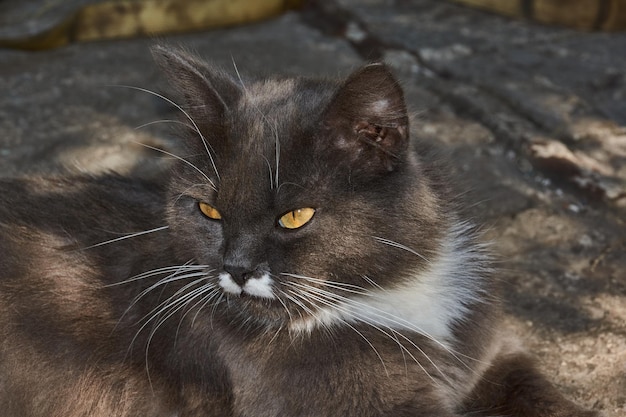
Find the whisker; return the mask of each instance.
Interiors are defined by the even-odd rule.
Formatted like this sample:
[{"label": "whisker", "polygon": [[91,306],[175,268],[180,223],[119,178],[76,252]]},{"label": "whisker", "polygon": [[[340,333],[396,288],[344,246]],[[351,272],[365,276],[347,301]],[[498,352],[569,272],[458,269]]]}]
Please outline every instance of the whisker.
[{"label": "whisker", "polygon": [[[480,362],[480,360],[465,355],[452,349],[424,330],[412,323],[391,313],[359,301],[324,290],[320,288],[312,287],[307,284],[292,282],[291,285],[298,285],[307,287],[311,291],[317,291],[331,297],[349,307],[365,308],[368,312],[368,316],[364,316],[358,310],[347,309],[345,306],[341,311],[351,317],[359,320],[370,325],[370,320],[376,320],[375,323],[384,326],[394,332],[397,331],[379,320],[384,320],[396,324],[408,330],[413,331],[424,336],[442,348],[454,358],[468,369],[474,371],[460,357]],[[304,277],[322,284],[324,284],[324,281],[308,277]],[[328,307],[337,309],[341,306],[334,304]]]},{"label": "whisker", "polygon": [[276,123],[274,120],[273,134],[274,132],[275,142],[275,158],[276,164],[275,162],[276,167],[275,176],[275,186],[278,190],[279,184],[279,174],[280,152],[280,143]]},{"label": "whisker", "polygon": [[[208,304],[217,296],[222,294],[222,293],[217,286],[214,286],[214,289],[196,304],[197,305],[202,302],[202,304],[198,309],[192,320],[191,325],[193,326],[199,314],[204,308],[207,304]],[[217,303],[215,303],[214,307],[220,302],[218,299]],[[204,299],[206,301],[203,302]],[[191,308],[195,307],[195,305]],[[212,319],[212,314],[211,317]]]},{"label": "whisker", "polygon": [[219,295],[220,295],[217,301],[213,304],[213,308],[211,309],[211,313],[210,318],[211,316],[210,322],[213,323],[214,316],[218,305],[224,300],[225,296],[224,292],[220,291],[219,290]]},{"label": "whisker", "polygon": [[[367,323],[369,318],[376,318],[385,319],[389,321],[393,324],[395,324],[420,334],[439,345],[447,351],[451,351],[447,346],[425,331],[411,322],[403,318],[386,311],[356,300],[336,294],[330,293],[339,300],[352,306],[366,308],[371,315],[372,316],[368,317],[361,315],[358,316],[361,320]],[[357,311],[350,310],[350,315],[354,315],[358,313]]]},{"label": "whisker", "polygon": [[[202,295],[208,291],[210,296],[212,294],[219,291],[217,285],[208,283],[204,283],[206,284],[193,291],[201,290],[199,293],[185,302],[185,305],[189,305],[192,301],[194,299],[201,296],[200,300],[188,308],[186,312],[182,315],[179,321],[176,331],[175,339],[177,341],[180,328],[185,318],[195,307],[201,303],[204,303],[206,296]],[[191,323],[194,323],[200,311],[198,311],[194,316]]]},{"label": "whisker", "polygon": [[208,182],[213,190],[217,191],[215,183],[199,168],[195,165],[189,161],[183,158],[165,150],[142,143],[138,142],[134,142],[137,144],[144,147],[163,153],[176,159],[186,164],[191,167],[202,175]]},{"label": "whisker", "polygon": [[85,250],[106,245],[112,243],[113,243],[127,239],[136,237],[168,229],[170,226],[164,226],[144,231],[128,234],[124,236],[109,240],[85,247],[81,248],[81,250]]},{"label": "whisker", "polygon": [[293,320],[291,313],[289,310],[288,306],[286,304],[280,297],[276,297],[276,299],[282,306],[286,312],[287,313],[289,322],[292,322]]},{"label": "whisker", "polygon": [[306,276],[296,274],[286,273],[281,273],[281,275],[289,276],[290,277],[304,280],[318,284],[348,292],[360,295],[372,296],[370,291],[362,287],[352,284],[333,281],[329,281]]},{"label": "whisker", "polygon": [[[304,302],[305,303],[308,303],[319,312],[319,306],[311,299],[312,297],[308,296],[309,294],[304,293],[299,289],[295,289],[293,288],[288,290],[293,296],[298,298],[302,300],[302,302],[297,301],[297,300],[292,298],[292,302],[297,302],[304,306]],[[321,323],[323,329],[327,334],[332,335],[333,331],[332,327],[328,325],[320,318],[318,316],[316,312],[306,307],[304,307],[306,312],[312,317],[314,318],[316,322]],[[304,319],[300,313],[302,319]]]},{"label": "whisker", "polygon": [[161,94],[155,92],[144,88],[126,85],[112,85],[112,87],[116,87],[127,88],[143,92],[149,94],[153,95],[167,102],[177,108],[191,123],[195,131],[199,136],[203,144],[218,179],[219,181],[220,177],[218,171],[213,158],[209,149],[210,145],[208,143],[206,139],[201,132],[198,126],[191,116],[179,105],[172,100],[166,97]]},{"label": "whisker", "polygon": [[315,312],[303,303],[307,302],[313,306],[315,306],[315,303],[313,303],[309,300],[301,297],[298,291],[289,290],[288,292],[293,296],[301,299],[303,301],[298,301],[292,298],[290,299],[302,308],[304,312],[310,315],[315,317],[316,316]]},{"label": "whisker", "polygon": [[116,330],[124,318],[136,304],[137,302],[152,290],[162,285],[165,285],[171,282],[189,277],[189,273],[181,276],[176,274],[183,272],[192,271],[196,268],[205,267],[203,266],[197,266],[186,264],[182,265],[160,268],[142,273],[121,282],[108,285],[105,287],[110,287],[118,285],[121,285],[139,280],[144,279],[174,271],[166,277],[161,279],[148,288],[143,290],[140,294],[135,297],[121,315],[114,328]]},{"label": "whisker", "polygon": [[306,190],[306,187],[305,187],[300,184],[293,182],[283,182],[278,186],[276,194],[277,193],[279,193],[281,188],[286,185],[292,185],[298,187],[303,190]]},{"label": "whisker", "polygon": [[[301,301],[296,298],[293,297],[297,295],[298,294],[291,291],[289,291],[289,295],[287,292],[281,291],[282,294],[289,300],[295,304],[299,307],[306,313],[310,315],[315,316],[315,313],[309,308]],[[301,318],[303,318],[303,317],[301,312],[297,310]]]},{"label": "whisker", "polygon": [[[190,293],[194,294],[198,289],[193,290],[179,298],[175,299],[180,292],[197,284],[205,280],[205,278],[200,278],[202,279],[195,280],[179,290],[173,295],[153,309],[139,321],[144,321],[143,325],[138,329],[130,344],[132,346],[141,332],[153,321],[157,319],[157,328],[161,326],[168,318],[180,309],[180,305],[184,306],[185,302],[188,298]],[[149,337],[146,349],[146,355],[147,353],[150,342],[155,332],[154,327]],[[159,317],[166,311],[169,311],[168,316],[164,319]],[[174,310],[173,310],[175,306],[179,306]]]},{"label": "whisker", "polygon": [[274,189],[273,176],[271,165],[268,159],[263,155],[262,156],[265,161],[269,171],[269,175],[270,189],[272,190]]},{"label": "whisker", "polygon": [[[350,311],[344,308],[336,303],[337,299],[335,294],[313,287],[311,287],[305,284],[300,284],[306,287],[307,296],[327,306],[341,311],[354,318],[359,319],[359,317],[352,315]],[[369,321],[363,322],[380,332],[390,339],[396,342],[403,352],[407,354],[434,383],[439,384],[437,380],[433,377],[430,374],[421,363],[407,348],[394,337],[378,326],[373,324]],[[409,339],[405,336],[391,328],[383,325],[387,329],[391,331],[392,333],[400,336],[406,340],[433,365],[446,380],[447,378],[424,351]],[[344,324],[347,323],[345,319],[340,319]],[[319,295],[311,294],[312,291]],[[293,285],[297,283],[289,283]]]},{"label": "whisker", "polygon": [[231,54],[231,58],[232,64],[238,79],[245,94],[248,95],[248,93],[247,89],[236,64],[234,57]]},{"label": "whisker", "polygon": [[189,283],[188,283],[178,290],[172,295],[155,307],[143,317],[140,321],[146,320],[150,321],[149,317],[161,314],[164,308],[174,300],[174,304],[179,301],[175,299],[180,295],[184,293],[188,289],[206,280],[206,272],[197,272],[181,275],[183,276],[171,276],[166,279],[160,281],[156,284],[145,290],[139,295],[133,303],[136,303],[139,298],[140,298],[157,287],[164,284],[189,278],[202,277]]},{"label": "whisker", "polygon": [[[273,342],[278,336],[282,330],[283,328],[282,324],[281,326],[278,327],[278,328],[272,337],[268,342],[267,344],[268,346],[272,344]],[[269,328],[268,331],[269,333]]]},{"label": "whisker", "polygon": [[372,279],[365,275],[361,275],[361,278],[373,287],[377,288],[377,289],[382,291],[386,291],[385,289]]},{"label": "whisker", "polygon": [[[278,132],[277,125],[276,121],[270,122],[269,118],[266,116],[256,104],[252,103],[255,110],[259,113],[262,118],[270,127],[272,131],[275,138],[275,150],[276,170],[274,176],[275,186],[272,186],[272,180],[270,183],[271,189],[278,188],[279,184],[279,172],[280,150],[280,145]],[[244,92],[245,96],[249,96],[249,93],[242,78],[234,59],[231,54],[231,59],[233,67]],[[270,168],[270,174],[271,172],[271,166]]]},{"label": "whisker", "polygon": [[[472,370],[459,356],[468,359],[479,362],[481,362],[479,359],[473,358],[455,350],[449,347],[421,328],[401,317],[395,315],[386,311],[357,301],[349,298],[338,296],[342,298],[342,301],[355,306],[367,308],[370,313],[374,313],[369,317],[375,319],[376,317],[390,321],[392,324],[396,324],[409,330],[420,334],[430,340],[443,349],[459,362],[464,365],[467,369]],[[361,320],[367,322],[368,317],[363,316],[359,316]],[[357,312],[352,310],[351,314],[355,314]],[[390,326],[384,325],[394,331]]]},{"label": "whisker", "polygon": [[[145,353],[145,363],[146,369],[149,369],[149,349],[153,338],[159,328],[171,317],[187,305],[188,302],[194,299],[197,295],[198,290],[203,290],[203,287],[194,290],[175,301],[175,302],[165,306],[155,315],[148,320],[138,331],[135,337],[146,327],[149,322],[158,317],[165,311],[169,310],[165,318],[159,318],[150,333],[146,342]],[[135,338],[134,337],[130,344],[134,343]],[[193,282],[196,283],[202,280],[197,280]],[[177,304],[179,305],[175,308],[173,307]]]},{"label": "whisker", "polygon": [[427,258],[414,250],[405,245],[399,243],[391,240],[380,237],[374,236],[372,236],[375,240],[381,243],[394,247],[407,251],[419,257],[425,261],[430,262]]},{"label": "whisker", "polygon": [[[348,321],[344,319],[340,319],[341,322],[352,330],[364,340],[369,346],[373,351],[380,361],[383,368],[387,376],[389,377],[389,373],[387,368],[382,357],[376,348],[370,340],[361,332],[355,327],[351,325]],[[306,295],[301,294],[301,298],[311,297],[321,303],[328,306],[332,305],[332,301],[327,301],[305,291]],[[288,286],[291,283],[284,283]]]},{"label": "whisker", "polygon": [[[297,305],[297,306],[302,308],[299,301],[295,299],[285,292],[279,289],[277,289],[278,292],[288,300],[292,302]],[[296,311],[300,317],[300,319],[304,319],[304,318],[301,311],[297,309],[296,310]],[[280,296],[276,298],[280,300]],[[290,320],[294,320],[292,319],[291,318],[291,314],[290,316]]]},{"label": "whisker", "polygon": [[207,268],[203,265],[191,265],[191,261],[188,261],[186,264],[159,268],[141,273],[133,276],[124,281],[120,281],[115,283],[105,285],[102,287],[111,287],[125,284],[139,280],[148,278],[153,276],[163,274],[172,271],[178,271],[185,268],[195,269],[198,268]]},{"label": "whisker", "polygon": [[[185,197],[187,192],[191,189],[197,187],[204,187],[207,185],[203,183],[198,183],[196,184],[190,185],[190,186],[186,188],[180,193],[179,194],[173,202],[175,204],[177,204],[181,198]],[[216,191],[218,190],[213,189]]]},{"label": "whisker", "polygon": [[[188,273],[181,275],[177,275],[176,272],[160,280],[156,283],[144,290],[137,296],[133,300],[125,311],[122,316],[128,313],[137,302],[142,298],[155,289],[161,286],[165,285],[169,283],[199,276],[206,277],[207,272],[203,271]],[[143,320],[157,309],[160,307],[158,305],[150,312],[139,321]],[[179,293],[177,292],[174,296]]]},{"label": "whisker", "polygon": [[149,122],[145,123],[135,127],[136,131],[156,124],[163,123],[167,123],[178,124],[188,128],[193,129],[194,128],[190,125],[179,120],[165,119],[161,119],[163,120],[156,120]]}]

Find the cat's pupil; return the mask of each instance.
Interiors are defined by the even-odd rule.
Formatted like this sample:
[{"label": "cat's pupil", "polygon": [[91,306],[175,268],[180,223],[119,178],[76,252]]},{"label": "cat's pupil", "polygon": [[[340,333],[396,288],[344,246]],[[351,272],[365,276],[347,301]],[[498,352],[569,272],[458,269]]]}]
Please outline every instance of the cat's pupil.
[{"label": "cat's pupil", "polygon": [[284,215],[279,219],[278,223],[282,228],[289,229],[297,229],[303,226],[309,222],[313,217],[315,213],[315,209],[311,208],[302,208],[291,211]]}]

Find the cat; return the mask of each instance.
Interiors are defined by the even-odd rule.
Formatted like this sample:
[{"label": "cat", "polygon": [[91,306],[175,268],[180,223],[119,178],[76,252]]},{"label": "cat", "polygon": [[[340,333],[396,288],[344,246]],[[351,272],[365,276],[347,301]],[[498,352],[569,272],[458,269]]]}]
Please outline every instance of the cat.
[{"label": "cat", "polygon": [[597,415],[568,402],[537,370],[532,360],[500,331],[497,280],[477,227],[464,218],[446,168],[429,148],[410,138],[408,113],[401,87],[384,63],[367,64],[341,81],[300,78],[270,78],[254,82],[233,78],[182,49],[156,45],[152,52],[185,104],[171,102],[182,115],[178,151],[167,153],[175,160],[169,178],[155,181],[114,175],[0,179],[0,408],[6,416],[231,416],[235,417],[334,416],[455,417],[464,416],[577,417]]}]

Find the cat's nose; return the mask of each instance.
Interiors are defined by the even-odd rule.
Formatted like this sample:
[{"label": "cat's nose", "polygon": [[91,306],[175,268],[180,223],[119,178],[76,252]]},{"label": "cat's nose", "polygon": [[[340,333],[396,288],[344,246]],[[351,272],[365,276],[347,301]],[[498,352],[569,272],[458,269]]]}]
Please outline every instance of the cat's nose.
[{"label": "cat's nose", "polygon": [[243,286],[248,279],[254,274],[254,268],[252,268],[245,266],[225,263],[223,269],[231,275],[232,278],[238,285]]}]

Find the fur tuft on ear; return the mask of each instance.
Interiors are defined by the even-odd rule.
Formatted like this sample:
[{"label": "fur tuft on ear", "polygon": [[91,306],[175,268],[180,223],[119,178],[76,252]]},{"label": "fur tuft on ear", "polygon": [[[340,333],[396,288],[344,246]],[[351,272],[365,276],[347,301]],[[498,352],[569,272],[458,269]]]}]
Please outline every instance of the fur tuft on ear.
[{"label": "fur tuft on ear", "polygon": [[337,92],[325,112],[324,121],[326,127],[333,130],[337,146],[353,154],[353,159],[368,166],[381,167],[387,171],[393,171],[408,147],[408,117],[402,89],[386,65],[379,63],[365,66],[350,75]]},{"label": "fur tuft on ear", "polygon": [[230,76],[218,69],[212,67],[192,54],[181,49],[158,45],[151,48],[154,59],[167,76],[170,82],[185,101],[184,106],[195,120],[213,123],[221,122],[225,113],[239,98],[242,90]]}]

